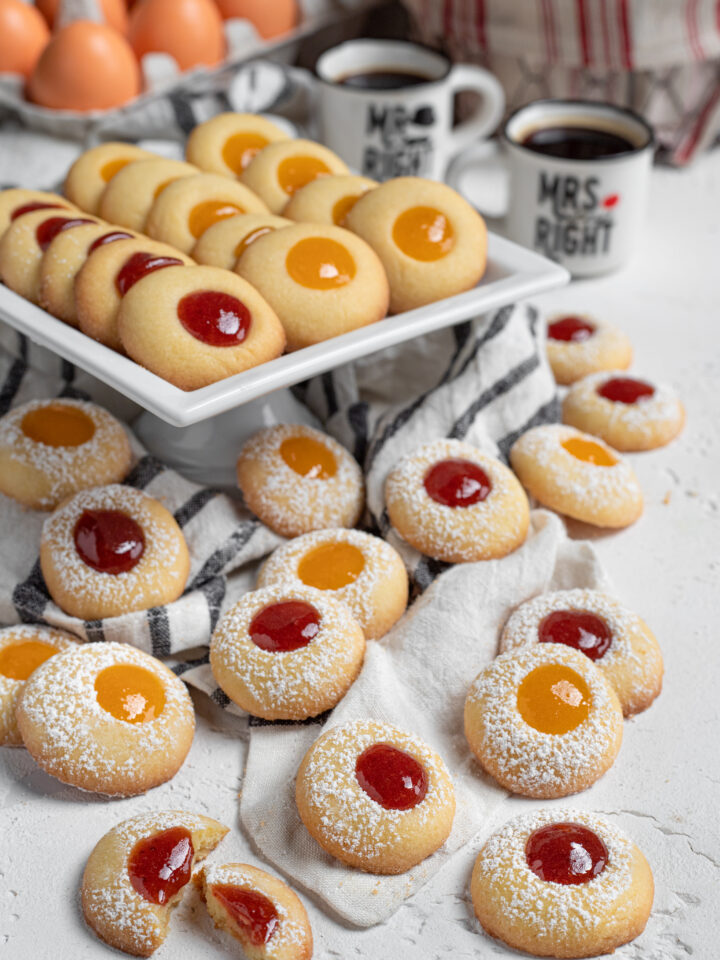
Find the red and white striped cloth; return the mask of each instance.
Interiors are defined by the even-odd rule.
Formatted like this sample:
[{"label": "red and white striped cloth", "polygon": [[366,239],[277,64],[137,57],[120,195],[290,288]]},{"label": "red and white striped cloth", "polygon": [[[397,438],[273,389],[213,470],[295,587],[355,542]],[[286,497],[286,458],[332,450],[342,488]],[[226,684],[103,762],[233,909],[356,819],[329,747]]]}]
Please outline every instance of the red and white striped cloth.
[{"label": "red and white striped cloth", "polygon": [[687,164],[695,154],[710,147],[720,135],[720,0],[402,0],[413,14],[418,38],[431,45],[441,46],[456,60],[480,63],[495,73],[505,87],[509,110],[542,97],[565,97],[610,101],[641,112],[656,129],[665,160],[678,165]]}]

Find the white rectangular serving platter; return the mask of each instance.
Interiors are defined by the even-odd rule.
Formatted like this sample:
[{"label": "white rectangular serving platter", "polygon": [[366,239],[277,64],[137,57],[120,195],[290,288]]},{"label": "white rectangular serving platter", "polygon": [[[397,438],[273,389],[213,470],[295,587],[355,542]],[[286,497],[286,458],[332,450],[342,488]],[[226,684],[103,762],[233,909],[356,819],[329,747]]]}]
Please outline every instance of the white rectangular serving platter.
[{"label": "white rectangular serving platter", "polygon": [[356,359],[565,284],[570,277],[564,268],[522,247],[496,235],[489,234],[488,269],[480,283],[472,290],[414,310],[388,317],[374,324],[283,356],[252,369],[191,392],[183,391],[127,358],[100,344],[0,285],[0,319],[27,336],[34,342],[52,351],[96,377],[171,425],[185,426],[202,421],[282,388],[287,387]]}]

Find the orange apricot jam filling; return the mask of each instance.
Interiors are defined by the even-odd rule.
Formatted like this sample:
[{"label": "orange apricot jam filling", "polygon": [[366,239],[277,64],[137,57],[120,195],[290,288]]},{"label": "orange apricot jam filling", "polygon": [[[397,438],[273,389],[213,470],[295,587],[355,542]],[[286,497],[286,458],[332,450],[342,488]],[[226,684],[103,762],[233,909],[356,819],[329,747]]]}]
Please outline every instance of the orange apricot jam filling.
[{"label": "orange apricot jam filling", "polygon": [[279,165],[277,171],[277,179],[282,190],[290,196],[301,188],[319,177],[331,175],[331,170],[325,162],[315,157],[301,155],[286,157]]},{"label": "orange apricot jam filling", "polygon": [[106,182],[108,182],[122,169],[136,158],[126,157],[121,158],[117,158],[108,162],[101,168],[100,173],[101,178]]},{"label": "orange apricot jam filling", "polygon": [[53,447],[77,447],[89,441],[95,434],[95,423],[84,411],[58,403],[40,407],[27,412],[21,422],[21,430],[30,440]]},{"label": "orange apricot jam filling", "polygon": [[606,467],[615,465],[618,461],[606,448],[595,442],[578,437],[571,437],[561,443],[562,447],[569,453],[578,460],[598,466]]},{"label": "orange apricot jam filling", "polygon": [[362,194],[344,196],[337,200],[333,207],[332,214],[333,222],[339,226],[343,227],[347,216],[360,198]]},{"label": "orange apricot jam filling", "polygon": [[207,229],[216,223],[246,211],[231,202],[225,201],[209,200],[197,204],[190,212],[188,219],[188,224],[190,231],[195,238],[199,238]]},{"label": "orange apricot jam filling", "polygon": [[24,681],[32,674],[37,667],[59,651],[50,644],[38,641],[27,641],[25,642],[11,643],[0,650],[0,675],[11,679]]},{"label": "orange apricot jam filling", "polygon": [[237,174],[241,173],[249,164],[258,152],[268,145],[269,140],[260,134],[249,132],[242,132],[229,137],[222,148],[222,157],[226,164]]},{"label": "orange apricot jam filling", "polygon": [[392,234],[395,243],[408,257],[425,262],[437,261],[447,255],[454,246],[454,231],[448,218],[438,209],[427,206],[418,206],[409,209],[400,214],[394,224]]},{"label": "orange apricot jam filling", "polygon": [[283,441],[280,447],[280,455],[287,465],[296,473],[310,479],[329,479],[337,473],[337,463],[333,454],[324,443],[311,437],[303,436],[290,437]]},{"label": "orange apricot jam filling", "polygon": [[160,195],[168,186],[176,181],[181,178],[177,177],[173,177],[160,183],[156,188],[153,195],[156,200]]},{"label": "orange apricot jam filling", "polygon": [[237,245],[234,252],[235,257],[239,258],[249,246],[261,237],[274,231],[276,228],[269,226],[262,226],[251,231],[244,237],[240,241]]},{"label": "orange apricot jam filling", "polygon": [[98,674],[94,683],[98,704],[116,719],[135,724],[147,722],[157,718],[162,712],[165,705],[165,694],[162,682],[151,672],[145,668],[130,664],[118,664],[106,668]]},{"label": "orange apricot jam filling", "polygon": [[362,551],[353,545],[345,542],[323,544],[303,556],[298,565],[297,572],[301,581],[307,585],[322,590],[335,590],[340,589],[354,582],[362,572],[365,566],[365,559]]},{"label": "orange apricot jam filling", "polygon": [[535,668],[522,680],[517,693],[517,708],[525,722],[538,731],[551,734],[565,734],[575,729],[587,718],[591,704],[591,695],[587,683],[576,671],[562,664],[549,663]]},{"label": "orange apricot jam filling", "polygon": [[334,240],[324,237],[308,237],[297,242],[289,251],[286,258],[286,267],[291,278],[299,284],[307,288],[321,290],[329,290],[341,287],[349,283],[356,276],[356,264],[350,252],[341,244]]}]

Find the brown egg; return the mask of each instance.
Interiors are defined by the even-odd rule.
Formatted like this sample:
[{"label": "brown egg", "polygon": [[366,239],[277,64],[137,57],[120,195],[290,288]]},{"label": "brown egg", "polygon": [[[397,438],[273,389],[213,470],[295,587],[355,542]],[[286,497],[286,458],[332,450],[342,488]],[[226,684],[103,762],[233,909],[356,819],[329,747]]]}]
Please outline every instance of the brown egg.
[{"label": "brown egg", "polygon": [[0,0],[0,72],[17,73],[27,77],[31,74],[42,51],[49,39],[49,32],[45,22],[37,10],[19,0]]},{"label": "brown egg", "polygon": [[[99,4],[107,24],[123,34],[127,33],[128,21],[127,8],[125,0],[99,0]],[[54,26],[57,13],[61,0],[35,0],[36,5],[49,24],[51,28]]]},{"label": "brown egg", "polygon": [[243,18],[249,20],[255,27],[260,36],[266,40],[287,32],[293,28],[298,22],[298,5],[297,0],[216,0],[217,5],[224,19],[237,18]]},{"label": "brown egg", "polygon": [[119,106],[136,97],[141,92],[141,78],[139,65],[127,41],[113,28],[81,19],[60,29],[46,47],[30,79],[27,90],[29,99],[45,107],[78,111],[101,110]]},{"label": "brown egg", "polygon": [[222,19],[213,0],[140,0],[130,14],[129,39],[137,57],[141,58],[145,53],[158,52],[170,54],[177,62],[181,70],[187,70],[199,65],[214,66],[225,58],[226,48]]}]

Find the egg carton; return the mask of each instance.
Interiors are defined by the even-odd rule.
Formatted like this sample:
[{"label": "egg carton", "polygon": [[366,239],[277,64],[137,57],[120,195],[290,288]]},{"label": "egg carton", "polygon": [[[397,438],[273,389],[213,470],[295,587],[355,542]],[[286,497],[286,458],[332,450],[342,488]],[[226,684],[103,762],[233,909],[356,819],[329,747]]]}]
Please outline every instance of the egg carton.
[{"label": "egg carton", "polygon": [[[279,102],[291,98],[299,87],[293,81],[290,65],[296,57],[300,42],[336,25],[341,33],[363,11],[377,4],[380,0],[299,0],[300,22],[295,29],[271,41],[262,40],[250,20],[233,19],[224,22],[228,54],[221,66],[181,72],[172,56],[162,53],[147,54],[140,60],[145,90],[140,96],[119,108],[87,112],[52,110],[31,103],[24,98],[23,77],[0,73],[0,117],[4,108],[8,115],[25,127],[62,138],[90,142],[113,137],[135,139],[145,136],[171,136],[177,131],[178,115],[186,101],[198,101],[196,123],[222,109],[262,112],[276,108]],[[268,62],[260,77],[244,69],[249,63],[261,59]]]}]

